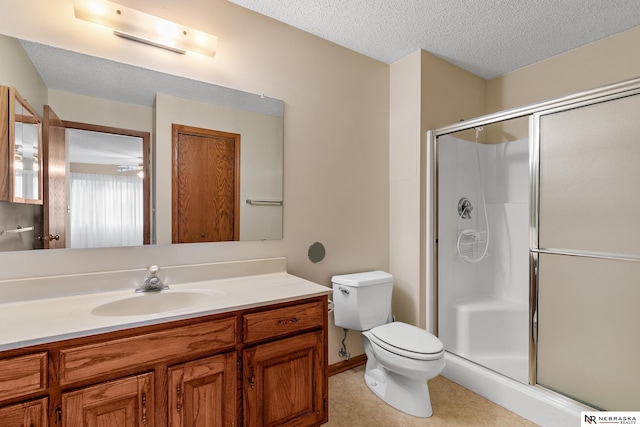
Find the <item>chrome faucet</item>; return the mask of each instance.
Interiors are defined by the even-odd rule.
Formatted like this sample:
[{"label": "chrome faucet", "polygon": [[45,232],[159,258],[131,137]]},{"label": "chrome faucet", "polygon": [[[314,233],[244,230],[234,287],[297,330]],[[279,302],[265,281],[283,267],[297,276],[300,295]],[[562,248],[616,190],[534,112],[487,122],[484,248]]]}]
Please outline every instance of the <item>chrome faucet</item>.
[{"label": "chrome faucet", "polygon": [[458,213],[461,219],[471,219],[471,212],[473,209],[473,207],[470,201],[470,200],[465,197],[463,197],[459,200],[458,207]]},{"label": "chrome faucet", "polygon": [[158,291],[169,289],[169,285],[164,285],[161,281],[157,276],[158,270],[159,272],[159,267],[153,264],[148,270],[150,274],[145,280],[143,285],[135,290],[136,293],[149,292],[160,292]]}]

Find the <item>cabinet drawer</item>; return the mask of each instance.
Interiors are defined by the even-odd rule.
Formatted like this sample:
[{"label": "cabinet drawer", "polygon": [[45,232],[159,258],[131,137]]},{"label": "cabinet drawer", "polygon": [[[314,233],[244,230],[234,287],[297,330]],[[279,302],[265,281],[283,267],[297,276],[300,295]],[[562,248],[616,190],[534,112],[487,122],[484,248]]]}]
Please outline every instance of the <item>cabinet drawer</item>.
[{"label": "cabinet drawer", "polygon": [[62,385],[106,375],[104,373],[117,373],[138,368],[143,369],[155,363],[168,361],[177,357],[206,355],[234,346],[236,342],[236,321],[235,317],[212,321],[119,339],[109,340],[99,343],[65,349],[60,350],[60,383]]},{"label": "cabinet drawer", "polygon": [[297,331],[323,326],[323,306],[322,302],[314,302],[299,305],[255,313],[247,314],[243,316],[243,330],[244,342],[248,343],[291,333]]},{"label": "cabinet drawer", "polygon": [[47,363],[48,359],[46,351],[22,356],[0,360],[0,400],[16,397],[39,391],[44,391],[47,387]]}]

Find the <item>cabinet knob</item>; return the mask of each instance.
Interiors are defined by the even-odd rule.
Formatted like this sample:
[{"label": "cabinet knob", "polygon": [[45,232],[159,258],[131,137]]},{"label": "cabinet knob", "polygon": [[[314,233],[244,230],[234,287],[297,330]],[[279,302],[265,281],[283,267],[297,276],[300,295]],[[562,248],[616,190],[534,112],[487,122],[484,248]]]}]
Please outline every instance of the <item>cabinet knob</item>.
[{"label": "cabinet knob", "polygon": [[201,237],[205,238],[203,237],[205,237],[205,233],[201,233]]},{"label": "cabinet knob", "polygon": [[45,240],[53,241],[54,240],[59,240],[60,238],[60,237],[57,233],[55,236],[51,234],[49,236],[45,236]]}]

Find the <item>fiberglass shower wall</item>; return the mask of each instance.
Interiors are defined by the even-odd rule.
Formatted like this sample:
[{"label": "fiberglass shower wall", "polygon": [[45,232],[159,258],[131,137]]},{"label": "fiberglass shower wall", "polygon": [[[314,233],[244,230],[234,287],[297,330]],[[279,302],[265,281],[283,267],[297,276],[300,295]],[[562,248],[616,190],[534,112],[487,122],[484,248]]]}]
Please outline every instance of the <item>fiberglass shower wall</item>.
[{"label": "fiberglass shower wall", "polygon": [[[437,166],[438,301],[438,333],[447,350],[524,383],[528,383],[529,321],[529,145],[528,138],[516,139],[495,131],[502,125],[495,124],[478,133],[480,144],[476,145],[474,129],[437,137]],[[461,218],[458,209],[459,202],[464,196],[472,205],[471,218]],[[497,139],[509,141],[495,143]]]}]

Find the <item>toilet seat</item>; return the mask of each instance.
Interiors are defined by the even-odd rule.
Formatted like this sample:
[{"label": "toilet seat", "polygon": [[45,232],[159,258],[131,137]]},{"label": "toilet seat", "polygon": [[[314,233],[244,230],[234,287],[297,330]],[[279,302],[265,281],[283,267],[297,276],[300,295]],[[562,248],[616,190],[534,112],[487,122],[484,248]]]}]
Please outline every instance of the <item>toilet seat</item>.
[{"label": "toilet seat", "polygon": [[418,360],[434,360],[442,357],[444,347],[441,341],[436,337],[425,330],[402,322],[392,322],[374,328],[370,330],[368,336],[373,343],[388,351],[399,355],[405,357]]}]

